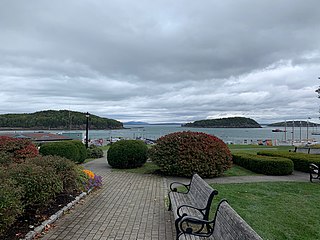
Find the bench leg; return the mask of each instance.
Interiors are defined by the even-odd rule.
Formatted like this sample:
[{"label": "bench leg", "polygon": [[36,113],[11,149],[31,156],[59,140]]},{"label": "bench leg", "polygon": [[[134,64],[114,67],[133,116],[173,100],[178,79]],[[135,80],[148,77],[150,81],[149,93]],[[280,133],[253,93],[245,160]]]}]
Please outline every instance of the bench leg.
[{"label": "bench leg", "polygon": [[172,211],[172,206],[170,196],[168,193],[168,198],[169,202],[168,211]]}]

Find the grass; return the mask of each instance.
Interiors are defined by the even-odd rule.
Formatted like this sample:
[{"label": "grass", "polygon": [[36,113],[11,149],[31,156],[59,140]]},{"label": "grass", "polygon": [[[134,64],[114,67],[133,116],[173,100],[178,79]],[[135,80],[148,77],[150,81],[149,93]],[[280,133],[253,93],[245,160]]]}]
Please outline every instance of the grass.
[{"label": "grass", "polygon": [[114,168],[111,170],[116,171],[123,171],[131,173],[148,174],[152,174],[158,171],[159,169],[159,167],[153,163],[151,162],[146,162],[142,167],[130,169],[116,169]]},{"label": "grass", "polygon": [[320,209],[319,205],[320,193],[320,185],[318,184],[291,182],[271,182],[269,183],[252,183],[230,184],[217,184],[211,185],[220,192],[214,200],[214,205],[212,209],[212,217],[216,209],[217,202],[223,198],[227,199],[229,203],[250,226],[264,239],[275,239],[279,240],[292,239],[320,239]]},{"label": "grass", "polygon": [[[142,167],[131,169],[113,169],[113,171],[123,171],[133,173],[146,174],[150,174],[157,173],[160,169],[157,165],[151,162],[146,162]],[[242,176],[259,175],[255,173],[242,167],[235,165],[232,166],[232,167],[223,174],[223,176],[227,177],[234,176]]]},{"label": "grass", "polygon": [[224,178],[225,177],[236,176],[243,176],[260,175],[258,174],[253,172],[247,169],[237,165],[233,165],[232,167],[223,173]]},{"label": "grass", "polygon": [[246,152],[247,153],[257,153],[258,151],[265,150],[285,151],[294,150],[294,147],[290,146],[273,146],[255,145],[228,145],[229,148],[232,153]]}]

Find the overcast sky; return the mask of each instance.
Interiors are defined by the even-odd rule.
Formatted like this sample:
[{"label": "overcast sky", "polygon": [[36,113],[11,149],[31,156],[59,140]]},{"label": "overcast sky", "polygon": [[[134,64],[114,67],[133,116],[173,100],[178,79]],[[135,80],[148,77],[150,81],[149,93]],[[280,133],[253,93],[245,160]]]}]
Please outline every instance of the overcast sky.
[{"label": "overcast sky", "polygon": [[137,1],[121,0],[54,0],[0,0],[0,113],[28,113],[50,109],[67,109],[90,113],[123,121],[172,122],[188,122],[201,119],[240,116],[250,117],[261,123],[288,120],[305,120],[310,117],[317,122],[320,100],[315,92],[320,82],[320,0],[200,0],[152,0]]}]

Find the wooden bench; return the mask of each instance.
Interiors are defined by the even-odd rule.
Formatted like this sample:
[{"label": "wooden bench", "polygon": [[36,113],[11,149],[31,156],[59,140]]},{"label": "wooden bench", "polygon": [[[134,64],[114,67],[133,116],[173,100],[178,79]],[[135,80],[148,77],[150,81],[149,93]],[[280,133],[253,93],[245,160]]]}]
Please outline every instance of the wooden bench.
[{"label": "wooden bench", "polygon": [[[226,200],[221,201],[218,206],[213,220],[209,220],[210,207],[214,196],[218,194],[218,191],[212,188],[199,176],[196,173],[192,178],[189,184],[174,182],[170,184],[169,200],[170,200],[169,210],[172,210],[174,215],[176,232],[176,239],[179,240],[213,239],[221,239],[225,240],[238,239],[257,239],[261,239],[259,235],[233,210]],[[178,192],[176,186],[180,186],[178,185],[186,187],[186,192]]]},{"label": "wooden bench", "polygon": [[[189,184],[185,184],[177,182],[170,183],[170,191],[168,195],[170,201],[169,206],[169,210],[172,210],[174,215],[176,231],[178,240],[181,232],[178,226],[181,219],[185,216],[193,216],[208,221],[210,210],[211,204],[214,197],[218,192],[208,185],[198,174],[194,174]],[[177,186],[181,186],[185,188],[185,192],[181,191],[177,192]]]},{"label": "wooden bench", "polygon": [[310,175],[310,182],[313,182],[313,179],[317,179],[320,180],[320,178],[319,165],[313,164],[313,163],[309,165]]}]

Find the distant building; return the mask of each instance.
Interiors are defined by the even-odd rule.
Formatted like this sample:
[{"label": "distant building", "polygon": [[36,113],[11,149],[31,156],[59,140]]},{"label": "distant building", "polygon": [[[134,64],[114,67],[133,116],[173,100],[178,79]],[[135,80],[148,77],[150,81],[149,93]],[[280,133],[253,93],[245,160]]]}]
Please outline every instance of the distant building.
[{"label": "distant building", "polygon": [[40,132],[30,133],[25,132],[23,133],[0,133],[0,136],[5,136],[15,138],[21,138],[28,139],[32,141],[37,143],[52,142],[63,141],[68,140],[72,140],[73,138],[57,134]]},{"label": "distant building", "polygon": [[83,133],[81,132],[61,132],[63,133],[58,133],[61,135],[66,137],[71,138],[75,140],[80,140],[81,142],[84,138]]}]

